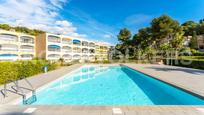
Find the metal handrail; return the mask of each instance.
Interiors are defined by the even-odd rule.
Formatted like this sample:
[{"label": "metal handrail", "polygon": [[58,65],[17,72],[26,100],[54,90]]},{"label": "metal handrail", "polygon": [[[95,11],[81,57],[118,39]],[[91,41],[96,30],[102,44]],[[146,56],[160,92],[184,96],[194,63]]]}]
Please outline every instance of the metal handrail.
[{"label": "metal handrail", "polygon": [[[30,86],[32,90],[36,90],[35,89],[32,84],[28,81],[26,77],[20,77],[20,79],[22,79],[26,81],[29,86]],[[27,87],[27,89],[28,89],[28,88]]]},{"label": "metal handrail", "polygon": [[[19,89],[18,80],[14,81],[15,80],[7,80],[7,83],[14,83],[14,85],[15,85],[17,89],[14,91],[19,92],[20,90],[22,94],[23,92],[24,91]],[[11,85],[11,87],[12,87],[12,86]]]},{"label": "metal handrail", "polygon": [[[13,84],[15,85],[10,87],[15,91],[16,94],[20,94],[18,93],[21,92],[21,94],[25,96],[23,90],[21,89],[25,89],[33,92],[32,93],[34,96],[35,94],[35,89],[32,85],[26,78],[27,77],[20,77],[19,81],[20,80],[22,80],[22,79],[26,81],[26,82],[31,88],[32,89],[24,87],[18,85],[18,80],[14,81],[15,80],[7,80],[5,85],[4,83],[4,94],[3,91],[1,91],[5,98],[7,95],[7,91],[10,91],[11,92],[11,90],[7,89],[7,84],[10,83],[15,83]],[[13,91],[12,92],[15,93]]]}]

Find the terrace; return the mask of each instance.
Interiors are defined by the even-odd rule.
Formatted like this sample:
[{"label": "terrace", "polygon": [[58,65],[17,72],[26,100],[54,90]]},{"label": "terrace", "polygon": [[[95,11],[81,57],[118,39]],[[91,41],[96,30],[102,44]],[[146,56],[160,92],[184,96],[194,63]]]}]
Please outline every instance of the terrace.
[{"label": "terrace", "polygon": [[48,36],[47,40],[48,38],[48,42],[57,43],[61,43],[61,38],[57,36],[49,35]]},{"label": "terrace", "polygon": [[89,43],[86,41],[82,41],[82,46],[88,47]]},{"label": "terrace", "polygon": [[73,52],[72,51],[72,48],[69,46],[63,46],[62,48],[62,52],[69,53]]},{"label": "terrace", "polygon": [[12,44],[0,44],[0,51],[13,51],[11,52],[15,51],[13,52],[18,51],[18,45]]},{"label": "terrace", "polygon": [[18,59],[18,55],[16,54],[11,54],[13,53],[9,54],[0,54],[0,59],[5,61],[10,60],[17,60]]},{"label": "terrace", "polygon": [[73,45],[77,46],[81,46],[81,41],[79,40],[74,39],[73,41]]},{"label": "terrace", "polygon": [[89,49],[89,53],[92,54],[96,53],[95,52],[95,50],[93,49]]},{"label": "terrace", "polygon": [[46,57],[48,57],[48,59],[58,60],[61,56],[58,54],[50,54]]},{"label": "terrace", "polygon": [[74,47],[73,49],[73,53],[81,53],[82,52],[81,48],[77,47]]},{"label": "terrace", "polygon": [[68,38],[62,38],[62,43],[65,44],[72,45],[72,39]]},{"label": "terrace", "polygon": [[81,58],[81,56],[77,54],[75,55],[73,55],[73,60],[80,60]]},{"label": "terrace", "polygon": [[73,57],[69,54],[65,54],[61,57],[66,60],[71,60],[72,58]]},{"label": "terrace", "polygon": [[27,36],[21,36],[20,38],[20,42],[23,43],[34,44],[34,38]]},{"label": "terrace", "polygon": [[23,52],[33,52],[34,54],[34,46],[26,45],[21,45],[20,47],[20,51]]},{"label": "terrace", "polygon": [[91,48],[95,47],[95,43],[91,42],[89,43],[89,47],[93,47]]},{"label": "terrace", "polygon": [[22,61],[23,60],[30,60],[34,58],[34,55],[32,54],[22,54],[20,56]]},{"label": "terrace", "polygon": [[48,51],[55,52],[60,52],[61,50],[60,46],[56,45],[48,45]]},{"label": "terrace", "polygon": [[82,53],[88,53],[88,48],[82,48]]},{"label": "terrace", "polygon": [[0,36],[0,41],[9,42],[18,42],[18,36],[11,34],[1,33]]}]

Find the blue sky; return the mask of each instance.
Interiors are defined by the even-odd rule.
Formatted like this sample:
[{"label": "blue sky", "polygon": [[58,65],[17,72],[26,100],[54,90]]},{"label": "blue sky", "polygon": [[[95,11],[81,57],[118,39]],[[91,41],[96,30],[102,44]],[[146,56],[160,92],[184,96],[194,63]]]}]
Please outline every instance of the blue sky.
[{"label": "blue sky", "polygon": [[[197,21],[204,18],[204,0],[0,0],[0,23],[8,23],[15,26],[18,25],[27,26],[33,28],[42,29],[50,32],[57,33],[67,34],[73,36],[77,36],[87,38],[92,40],[103,41],[108,42],[114,44],[118,42],[116,37],[120,29],[126,27],[130,29],[133,34],[137,32],[137,30],[143,27],[149,26],[150,21],[154,18],[164,14],[168,15],[182,23],[188,20],[192,20]],[[17,13],[8,8],[12,7]]]}]

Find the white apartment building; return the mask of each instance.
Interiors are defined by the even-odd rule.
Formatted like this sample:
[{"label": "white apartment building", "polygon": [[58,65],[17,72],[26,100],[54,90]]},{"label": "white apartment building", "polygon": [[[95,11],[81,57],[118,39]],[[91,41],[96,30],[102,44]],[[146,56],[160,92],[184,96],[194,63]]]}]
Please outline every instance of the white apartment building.
[{"label": "white apartment building", "polygon": [[[84,39],[76,38],[68,36],[46,33],[38,36],[37,35],[36,42],[36,51],[37,57],[41,58],[45,58],[47,60],[58,60],[61,58],[62,58],[66,61],[81,60],[79,61],[87,60],[91,61],[98,60],[107,60],[109,45],[105,43],[100,43],[91,41]],[[101,57],[97,59],[97,56],[103,56],[103,58],[101,58]],[[99,49],[102,48],[103,50]],[[103,53],[107,52],[106,53],[106,54]],[[97,52],[96,50],[97,48]]]},{"label": "white apartment building", "polygon": [[0,30],[0,60],[6,61],[13,60],[11,61],[20,60],[30,60],[34,58],[35,56],[35,37],[30,35],[28,35],[21,33],[14,32],[2,30]]}]

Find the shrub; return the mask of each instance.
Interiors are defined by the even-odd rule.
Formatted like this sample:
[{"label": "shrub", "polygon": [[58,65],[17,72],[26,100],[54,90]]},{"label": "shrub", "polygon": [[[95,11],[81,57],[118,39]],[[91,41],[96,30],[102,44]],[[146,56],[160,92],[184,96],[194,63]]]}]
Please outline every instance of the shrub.
[{"label": "shrub", "polygon": [[105,64],[109,64],[112,63],[108,60],[103,60],[102,63]]},{"label": "shrub", "polygon": [[[200,69],[204,69],[204,61],[190,60],[184,60],[178,59],[180,60],[171,59],[173,60],[169,60],[173,62],[172,63],[173,64],[171,65],[184,67],[191,68]],[[168,65],[170,65],[171,63],[171,62],[168,63],[170,64],[167,64],[167,60],[165,58],[164,63],[164,64]]]},{"label": "shrub", "polygon": [[16,63],[8,62],[1,62],[0,65],[0,84],[4,84],[7,80],[13,80],[17,79],[19,75],[17,74],[19,74],[18,71],[18,67]]},{"label": "shrub", "polygon": [[61,64],[57,62],[54,62],[50,63],[52,62],[47,62],[46,66],[48,66],[48,71],[54,70],[58,68]]},{"label": "shrub", "polygon": [[0,84],[2,84],[6,83],[7,80],[15,80],[21,77],[27,77],[35,75],[43,72],[43,68],[44,66],[48,66],[48,71],[53,70],[57,68],[59,64],[55,62],[54,63],[48,62],[50,61],[40,60],[33,60],[31,61],[25,61],[9,62],[0,62]]}]

